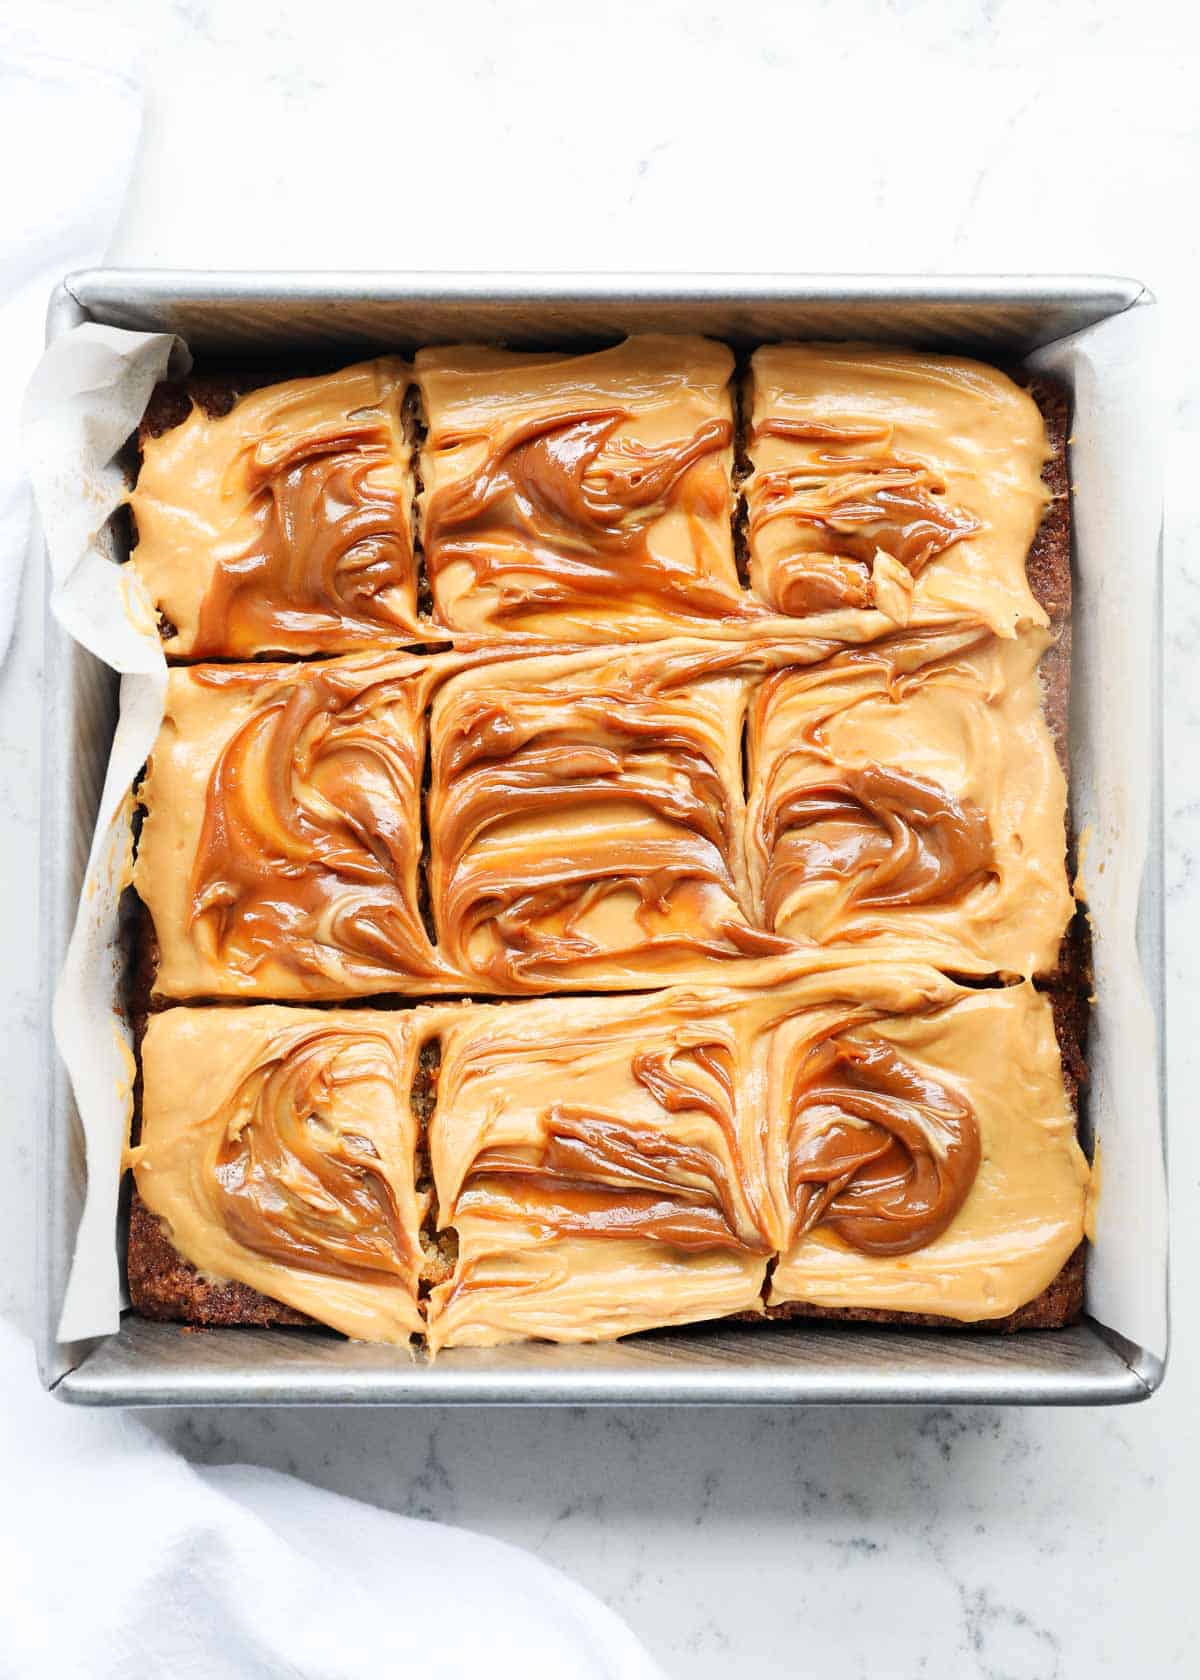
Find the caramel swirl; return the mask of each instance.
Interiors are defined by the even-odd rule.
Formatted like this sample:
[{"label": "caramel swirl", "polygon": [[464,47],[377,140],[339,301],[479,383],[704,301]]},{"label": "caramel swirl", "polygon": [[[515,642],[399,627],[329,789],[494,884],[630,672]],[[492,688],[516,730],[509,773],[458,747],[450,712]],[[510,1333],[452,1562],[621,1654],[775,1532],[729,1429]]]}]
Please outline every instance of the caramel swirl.
[{"label": "caramel swirl", "polygon": [[209,1124],[217,1128],[217,1142],[210,1163],[210,1196],[215,1214],[235,1242],[272,1262],[355,1282],[410,1281],[417,1260],[375,1144],[367,1137],[340,1127],[336,1119],[341,1088],[365,1081],[400,1085],[396,1050],[382,1031],[312,1028],[262,1056]]},{"label": "caramel swirl", "polygon": [[275,457],[259,443],[248,444],[237,466],[243,473],[257,529],[254,540],[236,553],[219,555],[201,605],[193,652],[200,657],[322,646],[340,650],[356,642],[378,642],[381,631],[395,631],[395,615],[383,597],[413,571],[403,495],[371,475],[388,461],[388,427],[380,414],[361,410],[354,416],[337,416],[321,432],[305,434]]},{"label": "caramel swirl", "polygon": [[[500,595],[494,614],[502,623],[560,607],[605,609],[615,602],[634,602],[693,617],[723,618],[751,611],[750,605],[700,574],[695,566],[652,550],[647,539],[654,524],[685,500],[692,511],[713,520],[722,518],[729,493],[724,473],[694,472],[732,443],[731,421],[716,417],[701,424],[689,438],[659,446],[613,436],[631,416],[623,407],[581,408],[528,420],[490,449],[478,471],[433,493],[424,510],[423,536],[426,561],[433,581],[453,562],[466,562],[480,585],[520,576],[520,586]],[[467,440],[449,433],[438,438],[440,448],[452,447]]]},{"label": "caramel swirl", "polygon": [[[740,1212],[728,1168],[716,1150],[672,1136],[670,1132],[573,1105],[556,1102],[543,1119],[541,1144],[532,1150],[486,1147],[476,1156],[457,1205],[486,1218],[509,1218],[511,1202],[519,1204],[521,1217],[544,1234],[553,1236],[640,1237],[689,1252],[732,1250],[755,1254],[770,1253],[771,1242]],[[672,1115],[695,1109],[715,1120],[730,1151],[735,1177],[740,1156],[734,1110],[733,1060],[729,1046],[717,1039],[633,1057],[633,1077]]]},{"label": "caramel swirl", "polygon": [[190,658],[256,657],[268,653],[339,653],[417,632],[416,581],[411,532],[412,452],[404,433],[401,406],[410,373],[404,362],[386,357],[321,376],[256,388],[219,413],[201,391],[184,420],[145,442],[139,479],[129,498],[139,535],[132,565],[161,613],[170,652]]},{"label": "caramel swirl", "polygon": [[971,514],[944,501],[946,484],[927,464],[894,448],[892,427],[887,424],[831,425],[774,416],[759,422],[753,438],[772,437],[810,446],[801,464],[757,474],[750,498],[749,527],[752,544],[768,524],[786,518],[794,527],[794,546],[773,566],[767,588],[771,605],[780,612],[796,616],[844,608],[867,608],[873,605],[872,564],[879,550],[904,566],[914,579],[934,556],[982,528]]},{"label": "caramel swirl", "polygon": [[954,903],[996,870],[987,815],[969,799],[958,800],[936,784],[890,767],[870,763],[843,771],[839,780],[803,785],[765,807],[763,841],[771,862],[764,895],[768,923],[772,928],[796,887],[816,880],[846,883],[845,909],[889,909]]},{"label": "caramel swirl", "polygon": [[[437,965],[416,906],[415,879],[420,842],[417,809],[420,745],[416,732],[381,726],[380,715],[395,704],[407,720],[412,711],[403,676],[365,684],[356,668],[326,665],[307,668],[301,678],[279,689],[236,731],[220,753],[208,783],[203,822],[192,868],[190,930],[221,964],[250,977],[267,957],[298,975],[324,975],[334,958],[357,976],[434,975]],[[225,680],[218,670],[198,671],[195,680],[217,687]]]},{"label": "caramel swirl", "polygon": [[[633,896],[640,943],[626,954],[751,955],[789,948],[787,942],[750,927],[739,915],[738,888],[731,863],[737,820],[703,728],[678,710],[669,713],[653,695],[601,687],[571,697],[569,710],[524,695],[520,704],[479,694],[461,702],[439,751],[430,816],[438,837],[435,896],[440,937],[448,953],[503,988],[527,986],[565,967],[611,954],[583,923],[610,897]],[[562,829],[563,820],[616,808],[633,814],[630,840],[615,843],[611,827]],[[520,824],[537,835],[515,854],[508,839]],[[489,838],[506,849],[507,867],[481,854]],[[715,912],[704,896],[714,890],[725,910]]]},{"label": "caramel swirl", "polygon": [[981,1159],[980,1133],[973,1109],[957,1092],[904,1059],[881,1038],[864,1034],[857,1038],[829,1037],[808,1051],[793,1093],[788,1142],[788,1189],[797,1238],[827,1224],[854,1249],[869,1255],[904,1255],[926,1246],[945,1231],[960,1210],[974,1182]]}]

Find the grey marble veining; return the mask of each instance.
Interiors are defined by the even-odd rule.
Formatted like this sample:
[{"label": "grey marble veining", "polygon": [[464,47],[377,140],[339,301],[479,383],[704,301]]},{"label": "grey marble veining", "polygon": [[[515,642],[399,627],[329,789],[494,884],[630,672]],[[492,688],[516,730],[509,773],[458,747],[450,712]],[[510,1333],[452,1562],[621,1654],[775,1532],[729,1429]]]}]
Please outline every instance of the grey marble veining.
[{"label": "grey marble veining", "polygon": [[[1173,495],[1167,557],[1168,936],[1175,1347],[1165,1390],[1148,1405],[1119,1412],[913,1411],[202,1412],[156,1416],[150,1425],[198,1462],[258,1461],[405,1513],[464,1524],[518,1541],[574,1574],[623,1612],[675,1675],[978,1676],[1008,1680],[1194,1674],[1200,1661],[1192,1534],[1200,1489],[1194,1301],[1200,1288],[1197,967],[1200,926],[1200,512],[1200,381],[1195,291],[1200,28],[1176,6],[1099,4],[834,3],[721,8],[663,2],[588,11],[543,2],[404,7],[369,3],[248,8],[234,0],[92,3],[141,39],[149,96],[145,154],[112,255],[114,262],[211,266],[732,267],[763,269],[1117,271],[1146,279],[1162,298],[1173,426],[1194,435]],[[38,579],[24,600],[19,644],[0,676],[8,1170],[0,1183],[0,1312],[20,1316],[30,1280],[32,1154],[23,1121],[34,1109],[39,998],[32,977],[37,846]],[[433,136],[414,171],[405,120]]]}]

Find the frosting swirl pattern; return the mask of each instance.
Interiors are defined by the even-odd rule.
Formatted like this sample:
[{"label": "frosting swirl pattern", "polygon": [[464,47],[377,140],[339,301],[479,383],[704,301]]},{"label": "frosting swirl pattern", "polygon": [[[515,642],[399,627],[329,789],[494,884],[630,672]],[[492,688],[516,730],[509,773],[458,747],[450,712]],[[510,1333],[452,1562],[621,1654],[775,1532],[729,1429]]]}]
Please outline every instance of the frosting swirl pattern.
[{"label": "frosting swirl pattern", "polygon": [[643,337],[591,355],[550,357],[467,348],[421,351],[415,364],[429,420],[421,530],[439,624],[472,633],[556,635],[579,641],[609,641],[761,616],[763,609],[740,591],[732,549],[732,413],[728,385],[733,359],[725,348],[700,339]]},{"label": "frosting swirl pattern", "polygon": [[827,1224],[849,1245],[865,1254],[905,1254],[928,1245],[950,1225],[974,1183],[980,1160],[979,1128],[968,1102],[942,1082],[905,1061],[882,1039],[861,1033],[858,1037],[832,1037],[809,1048],[795,1080],[788,1140],[788,1197],[794,1213],[796,1238]]},{"label": "frosting swirl pattern", "polygon": [[[823,1006],[782,1019],[755,1051],[770,1103],[767,1178],[778,1201],[780,1254],[771,1278],[768,1306],[796,1303],[934,1314],[969,1321],[1003,1317],[1042,1293],[1083,1239],[1088,1169],[1077,1140],[1075,1114],[1066,1093],[1049,1000],[1029,983],[968,991],[953,986],[914,1011],[873,1005]],[[871,984],[888,987],[889,963],[870,969]]]},{"label": "frosting swirl pattern", "polygon": [[145,442],[139,482],[129,498],[139,533],[132,563],[169,626],[168,652],[183,657],[237,658],[270,653],[334,653],[385,643],[417,632],[415,567],[412,539],[412,456],[400,414],[409,371],[402,362],[388,357],[325,376],[266,387],[241,397],[228,414],[213,417],[197,405],[178,427]]},{"label": "frosting swirl pattern", "polygon": [[370,1281],[382,1274],[414,1282],[416,1256],[376,1145],[369,1136],[338,1126],[338,1086],[363,1079],[399,1087],[400,1073],[395,1047],[383,1033],[316,1027],[266,1055],[243,1078],[235,1093],[211,1116],[215,1143],[210,1165],[212,1206],[230,1236],[244,1248],[278,1263],[345,1278]]},{"label": "frosting swirl pattern", "polygon": [[481,1149],[455,1205],[458,1211],[478,1206],[485,1217],[494,1217],[497,1202],[520,1205],[522,1217],[550,1234],[607,1237],[635,1236],[687,1251],[727,1249],[766,1254],[771,1248],[761,1232],[745,1219],[728,1174],[740,1168],[740,1148],[735,1122],[732,1055],[729,1046],[717,1040],[636,1053],[630,1062],[633,1076],[670,1116],[693,1112],[708,1115],[720,1130],[724,1151],[674,1137],[666,1127],[630,1124],[619,1115],[594,1112],[582,1106],[554,1102],[544,1117],[541,1139],[535,1149],[519,1152],[494,1147]]},{"label": "frosting swirl pattern", "polygon": [[147,809],[134,881],[153,916],[160,949],[158,988],[168,996],[247,995],[286,998],[443,989],[456,981],[441,962],[422,921],[419,888],[424,717],[430,672],[428,662],[392,655],[281,668],[193,667],[170,674],[166,720],[141,793]]},{"label": "frosting swirl pattern", "polygon": [[746,679],[734,673],[671,688],[671,660],[582,655],[493,666],[482,683],[473,676],[448,682],[435,701],[431,733],[431,893],[440,940],[447,960],[502,990],[593,981],[651,983],[656,973],[677,978],[716,962],[786,953],[792,944],[755,927],[749,915],[742,845],[743,807],[738,755]]},{"label": "frosting swirl pattern", "polygon": [[897,908],[912,904],[953,903],[993,873],[991,836],[986,816],[971,800],[959,801],[934,783],[870,762],[847,769],[840,781],[807,784],[788,793],[771,808],[766,842],[773,854],[766,901],[767,919],[773,922],[795,883],[827,880],[847,882],[846,907]]},{"label": "frosting swirl pattern", "polygon": [[767,1257],[773,1250],[770,1202],[761,1177],[761,1143],[740,1101],[737,1029],[705,994],[671,990],[636,1000],[546,1000],[443,1015],[439,1102],[429,1136],[440,1223],[458,1232],[458,1260],[453,1277],[431,1293],[430,1346],[483,1345],[530,1335],[572,1342],[759,1307]]},{"label": "frosting swirl pattern", "polygon": [[1040,474],[1047,455],[1046,432],[1034,400],[998,370],[966,359],[859,344],[794,344],[762,347],[752,357],[747,401],[752,472],[746,485],[751,587],[758,599],[775,612],[809,619],[859,643],[903,626],[972,621],[1006,637],[1047,619],[1028,588],[1024,562],[1048,500]]},{"label": "frosting swirl pattern", "polygon": [[781,613],[800,616],[843,607],[866,608],[876,604],[871,567],[880,551],[900,563],[914,579],[934,556],[981,529],[980,521],[945,500],[945,485],[927,463],[896,450],[892,424],[833,425],[771,416],[754,428],[753,441],[778,438],[796,446],[797,463],[757,474],[750,499],[749,532],[752,547],[759,547],[771,522],[787,521],[790,540],[763,582],[771,605]]},{"label": "frosting swirl pattern", "polygon": [[262,1004],[252,1009],[176,1009],[151,1015],[142,1049],[144,1084],[141,1141],[130,1154],[137,1185],[146,1206],[164,1220],[176,1249],[208,1277],[241,1282],[353,1337],[403,1343],[422,1327],[417,1291],[423,1265],[420,1232],[429,1197],[416,1189],[416,1128],[409,1101],[418,1048],[412,1013],[302,1011]]},{"label": "frosting swirl pattern", "polygon": [[1042,713],[1037,666],[1048,636],[1032,628],[1011,642],[969,630],[940,637],[909,634],[841,654],[819,666],[767,675],[751,702],[749,737],[748,865],[761,925],[804,946],[919,957],[958,972],[1025,974],[1053,972],[1073,908],[1064,870],[1066,787]]},{"label": "frosting swirl pattern", "polygon": [[760,1308],[773,1254],[768,1300],[939,1312],[962,1319],[1002,1317],[1047,1286],[1081,1239],[1087,1181],[1047,1001],[1031,984],[970,991],[923,966],[873,961],[764,989],[674,988],[637,997],[544,999],[498,1005],[431,1005],[418,1010],[175,1009],[152,1015],[144,1047],[143,1134],[131,1158],[139,1189],[182,1255],[211,1277],[237,1279],[353,1335],[395,1341],[421,1326],[417,1278],[431,1275],[420,1229],[430,1198],[416,1188],[417,1125],[409,1099],[421,1047],[436,1036],[442,1060],[427,1142],[440,1225],[458,1236],[452,1275],[435,1265],[427,1319],[430,1346],[483,1345],[530,1336],[577,1342]]}]

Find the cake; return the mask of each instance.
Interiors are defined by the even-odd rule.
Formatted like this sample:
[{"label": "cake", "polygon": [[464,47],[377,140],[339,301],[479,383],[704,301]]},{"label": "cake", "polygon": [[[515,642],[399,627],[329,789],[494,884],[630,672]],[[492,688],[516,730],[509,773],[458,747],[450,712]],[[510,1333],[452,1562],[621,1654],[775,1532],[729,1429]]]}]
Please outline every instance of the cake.
[{"label": "cake", "polygon": [[1077,1086],[1086,1075],[1086,958],[1066,872],[1070,591],[1065,394],[972,361],[861,345],[765,346],[750,358],[739,406],[730,351],[702,338],[655,336],[572,356],[450,346],[266,388],[235,377],[159,389],[142,429],[133,563],[159,614],[170,670],[164,724],[138,792],[136,1011],[146,1019],[133,1138],[128,1278],[137,1311],[196,1324],[323,1324],[352,1336],[449,1348],[528,1338],[581,1342],[715,1318],[838,1319],[1011,1330],[1068,1323],[1081,1309],[1088,1168],[1077,1143]]},{"label": "cake", "polygon": [[961,358],[917,354],[870,345],[785,345],[760,348],[750,360],[747,451],[752,470],[746,484],[751,587],[776,612],[844,627],[863,615],[897,626],[969,619],[1004,637],[1046,620],[1027,577],[1026,559],[1045,510],[1046,433],[1036,400],[1001,372]]},{"label": "cake", "polygon": [[[412,1013],[304,1011],[267,1006],[258,1009],[210,1010],[173,1009],[151,1016],[141,1047],[143,1085],[139,1137],[132,1154],[139,1199],[136,1220],[155,1216],[199,1274],[235,1282],[361,1339],[405,1343],[424,1326],[417,1304],[422,1271],[421,1227],[426,1210],[416,1173],[419,1122],[410,1100],[419,1046]],[[136,1246],[130,1279],[135,1301],[146,1298],[138,1280]]]},{"label": "cake", "polygon": [[651,334],[584,355],[545,355],[468,346],[419,350],[414,364],[427,430],[421,461],[420,524],[436,624],[447,630],[508,639],[527,635],[606,644],[754,621],[756,610],[739,586],[733,539],[733,356],[725,346],[704,339]]},{"label": "cake", "polygon": [[328,998],[383,991],[420,992],[448,979],[422,920],[417,876],[422,843],[421,788],[429,665],[418,656],[381,654],[288,666],[186,666],[169,674],[163,727],[138,794],[144,812],[133,881],[153,921],[157,957],[154,991],[169,998],[236,995],[286,999]]},{"label": "cake", "polygon": [[327,375],[249,389],[239,378],[200,379],[158,388],[139,432],[139,477],[129,499],[136,540],[131,563],[156,612],[167,653],[174,658],[245,659],[267,654],[327,654],[393,643],[417,634],[417,570],[414,557],[412,441],[403,411],[410,370],[390,356]]},{"label": "cake", "polygon": [[957,638],[939,655],[916,665],[910,637],[887,639],[808,668],[785,668],[760,686],[749,718],[749,865],[761,924],[774,933],[856,954],[919,956],[953,972],[1017,977],[1054,974],[1073,907],[1065,872],[1065,782],[1044,716],[1038,670],[1051,634],[1032,625],[1019,637],[1004,640],[985,631]]}]

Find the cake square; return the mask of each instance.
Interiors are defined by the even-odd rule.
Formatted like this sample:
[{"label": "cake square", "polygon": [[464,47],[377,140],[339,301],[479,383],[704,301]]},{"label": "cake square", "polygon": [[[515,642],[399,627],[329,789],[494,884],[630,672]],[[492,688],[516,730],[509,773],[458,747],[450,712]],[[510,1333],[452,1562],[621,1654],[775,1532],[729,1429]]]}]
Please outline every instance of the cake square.
[{"label": "cake square", "polygon": [[457,1261],[452,1276],[431,1291],[428,1321],[429,1347],[484,1346],[524,1338],[584,1342],[739,1312],[758,1313],[772,1244],[759,1129],[739,1090],[737,1037],[724,992],[676,990],[639,999],[574,999],[474,1006],[442,1024],[438,1107],[430,1126],[430,1152],[439,1224],[457,1234]]},{"label": "cake square", "polygon": [[165,998],[241,996],[264,999],[333,998],[383,992],[435,992],[455,982],[438,959],[422,921],[418,880],[422,847],[421,790],[430,663],[405,655],[379,655],[292,666],[194,666],[170,672],[164,721],[138,796],[145,809],[133,881],[152,918],[159,952],[155,992]]},{"label": "cake square", "polygon": [[455,675],[437,693],[431,712],[430,895],[440,948],[447,961],[490,991],[639,987],[686,979],[719,979],[730,966],[789,952],[792,942],[766,935],[753,924],[744,859],[744,803],[739,751],[749,679],[720,660],[711,675],[701,661],[704,647],[675,642],[661,647],[518,659]]},{"label": "cake square", "polygon": [[161,389],[140,431],[141,467],[129,499],[137,534],[131,564],[157,611],[167,654],[174,658],[242,659],[267,654],[337,654],[420,637],[412,523],[414,487],[412,448],[401,413],[412,370],[398,358],[385,357],[329,374],[241,391],[236,382],[209,379]]},{"label": "cake square", "polygon": [[[140,1202],[138,1219],[157,1218],[177,1255],[209,1286],[241,1291],[240,1311],[231,1301],[231,1321],[246,1317],[247,1292],[314,1318],[354,1338],[405,1343],[423,1327],[417,1292],[424,1269],[420,1228],[428,1210],[428,1193],[417,1189],[418,1124],[408,1097],[417,1071],[417,1012],[315,1011],[265,1006],[251,1009],[173,1009],[151,1016],[142,1045],[141,1139],[129,1154]],[[130,1249],[130,1277],[134,1301],[162,1311],[162,1276],[147,1266],[144,1249]]]},{"label": "cake square", "polygon": [[858,1000],[842,1011],[779,1012],[757,1044],[768,1101],[767,1175],[775,1190],[784,1237],[768,1295],[768,1306],[914,1313],[967,1322],[1003,1320],[1052,1289],[1084,1239],[1089,1176],[1064,1075],[1051,1002],[1028,981],[1014,987],[960,990],[943,1007],[872,1012]]},{"label": "cake square", "polygon": [[900,626],[963,620],[985,625],[1002,637],[1048,621],[1026,577],[1026,560],[1051,496],[1041,473],[1053,452],[1035,399],[997,369],[967,359],[860,344],[789,344],[761,347],[752,357],[748,391],[750,475],[746,488],[751,585],[772,612],[819,621],[832,632],[858,642]]},{"label": "cake square", "polygon": [[536,636],[583,642],[617,642],[749,621],[757,611],[739,586],[732,531],[733,410],[729,385],[734,360],[728,348],[703,338],[648,335],[585,355],[512,352],[473,346],[421,350],[414,364],[429,429],[422,453],[421,530],[436,622],[451,630],[492,637]]},{"label": "cake square", "polygon": [[1066,785],[1043,714],[1039,667],[1050,633],[1031,626],[1009,641],[978,631],[940,636],[904,634],[817,665],[769,674],[753,697],[749,731],[748,861],[758,919],[768,931],[852,960],[888,955],[928,961],[956,973],[1021,977],[1054,972],[1074,907],[1066,876]]}]

